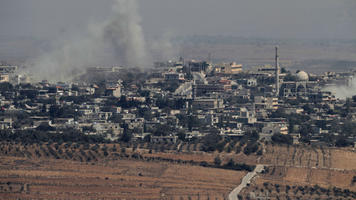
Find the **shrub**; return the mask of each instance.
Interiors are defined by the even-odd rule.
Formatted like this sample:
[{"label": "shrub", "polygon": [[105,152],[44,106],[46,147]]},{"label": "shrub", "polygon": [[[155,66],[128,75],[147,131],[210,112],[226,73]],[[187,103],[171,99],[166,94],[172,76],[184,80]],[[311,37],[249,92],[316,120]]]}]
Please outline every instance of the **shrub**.
[{"label": "shrub", "polygon": [[93,151],[97,152],[97,151],[99,147],[97,144],[91,147],[92,152]]},{"label": "shrub", "polygon": [[249,155],[252,153],[255,153],[258,149],[258,144],[255,142],[249,142],[245,148],[244,149],[244,154]]},{"label": "shrub", "polygon": [[201,163],[200,161],[200,166],[204,167],[208,167],[208,163],[206,161],[202,161]]},{"label": "shrub", "polygon": [[241,151],[241,146],[239,145],[236,147],[236,151],[235,149],[236,154],[239,154]]},{"label": "shrub", "polygon": [[88,150],[90,146],[88,143],[85,143],[83,147],[84,150]]},{"label": "shrub", "polygon": [[219,156],[217,156],[216,158],[215,156],[214,163],[216,166],[220,166],[221,164],[221,160]]},{"label": "shrub", "polygon": [[239,164],[241,163],[236,163],[231,159],[230,158],[229,162],[222,166],[222,168],[227,169],[232,169],[234,170],[243,171],[243,170],[251,172],[252,171],[255,169],[255,166],[251,165],[248,165],[243,163]]},{"label": "shrub", "polygon": [[356,176],[353,176],[352,183],[352,184],[356,183]]},{"label": "shrub", "polygon": [[272,141],[275,143],[280,144],[285,144],[292,145],[293,143],[293,138],[289,135],[285,135],[277,133],[278,134],[274,134],[272,137]]},{"label": "shrub", "polygon": [[103,151],[107,151],[107,146],[105,145],[100,149]]},{"label": "shrub", "polygon": [[207,135],[202,139],[202,143],[201,150],[207,152],[211,152],[216,150],[218,146],[219,143],[217,142],[221,140],[221,136],[220,136],[216,134],[209,134]]},{"label": "shrub", "polygon": [[116,145],[114,145],[111,150],[113,151],[111,152],[116,152],[117,150]]}]

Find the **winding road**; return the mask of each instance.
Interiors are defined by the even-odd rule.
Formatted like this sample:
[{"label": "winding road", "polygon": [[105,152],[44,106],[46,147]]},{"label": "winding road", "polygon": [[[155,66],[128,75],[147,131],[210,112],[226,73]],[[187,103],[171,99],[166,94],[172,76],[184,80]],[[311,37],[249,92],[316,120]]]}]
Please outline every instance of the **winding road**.
[{"label": "winding road", "polygon": [[263,171],[264,167],[263,165],[257,165],[253,172],[250,172],[247,174],[245,176],[242,180],[241,184],[232,191],[229,195],[228,199],[231,200],[238,200],[238,196],[242,189],[243,189],[248,185],[246,184],[250,184],[252,178],[253,178],[258,174],[256,173],[261,173]]}]

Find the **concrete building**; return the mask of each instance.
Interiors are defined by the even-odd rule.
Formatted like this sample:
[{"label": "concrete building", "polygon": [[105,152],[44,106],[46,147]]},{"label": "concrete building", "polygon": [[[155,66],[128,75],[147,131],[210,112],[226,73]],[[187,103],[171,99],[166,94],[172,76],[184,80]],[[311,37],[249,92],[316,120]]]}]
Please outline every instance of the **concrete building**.
[{"label": "concrete building", "polygon": [[253,78],[249,78],[247,79],[243,79],[237,80],[237,84],[238,83],[246,87],[256,87],[257,85],[257,79]]},{"label": "concrete building", "polygon": [[8,74],[0,74],[0,83],[10,82],[10,79]]},{"label": "concrete building", "polygon": [[0,66],[0,83],[9,82],[17,84],[15,83],[19,82],[15,80],[16,74],[15,74],[18,69],[18,67],[16,66]]},{"label": "concrete building", "polygon": [[284,122],[265,122],[261,132],[260,135],[261,140],[263,138],[265,138],[267,140],[271,140],[271,137],[275,134],[282,134],[287,135],[288,133],[288,125]]},{"label": "concrete building", "polygon": [[173,136],[169,135],[171,136],[151,136],[151,142],[156,143],[175,143],[177,142],[178,136]]},{"label": "concrete building", "polygon": [[303,96],[306,97],[308,96],[309,92],[308,88],[311,88],[314,83],[313,82],[309,82],[309,76],[306,72],[302,71],[301,71],[296,74],[297,81],[292,81],[284,82],[281,86],[281,95],[286,98],[294,98]]},{"label": "concrete building", "polygon": [[205,72],[209,71],[212,67],[211,65],[204,61],[200,62],[196,61],[192,60],[194,61],[189,62],[189,64],[188,64],[190,72]]},{"label": "concrete building", "polygon": [[0,66],[0,74],[14,74],[18,69],[18,67],[16,66]]},{"label": "concrete building", "polygon": [[193,108],[203,110],[221,109],[225,108],[224,107],[224,103],[222,99],[195,99],[192,103]]},{"label": "concrete building", "polygon": [[0,123],[0,130],[2,130],[11,129],[13,124],[13,120],[10,118],[5,118],[1,120]]},{"label": "concrete building", "polygon": [[225,70],[225,73],[233,74],[237,74],[241,72],[242,70],[242,64],[238,64],[234,62],[232,62],[231,64],[230,62],[230,66],[229,64]]},{"label": "concrete building", "polygon": [[122,97],[121,96],[121,90],[122,86],[120,81],[116,82],[118,83],[112,83],[106,84],[106,88],[105,93],[106,96],[110,96],[118,98]]},{"label": "concrete building", "polygon": [[165,73],[164,75],[165,81],[183,81],[185,80],[184,75],[183,73],[169,72],[170,73]]},{"label": "concrete building", "polygon": [[219,64],[216,66],[215,67],[215,73],[230,74],[237,74],[241,72],[242,72],[243,69],[241,68],[243,67],[242,64],[238,64],[235,62],[231,62],[233,63],[225,63]]},{"label": "concrete building", "polygon": [[224,92],[224,85],[220,84],[197,84],[193,85],[193,95],[196,97],[208,95],[213,93],[217,93]]},{"label": "concrete building", "polygon": [[256,109],[258,108],[261,109],[270,109],[274,110],[278,109],[278,98],[274,97],[255,96],[254,98]]}]

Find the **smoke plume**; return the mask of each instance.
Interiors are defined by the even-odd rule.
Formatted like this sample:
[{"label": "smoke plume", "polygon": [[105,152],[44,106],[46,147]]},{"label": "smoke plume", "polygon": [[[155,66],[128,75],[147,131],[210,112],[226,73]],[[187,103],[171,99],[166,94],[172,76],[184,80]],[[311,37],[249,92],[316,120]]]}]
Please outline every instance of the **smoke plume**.
[{"label": "smoke plume", "polygon": [[119,65],[129,67],[144,67],[149,61],[146,51],[145,41],[142,28],[140,24],[141,20],[138,11],[138,5],[136,0],[115,0],[111,17],[107,20],[101,23],[97,23],[88,25],[88,29],[81,33],[73,34],[69,37],[65,37],[55,42],[52,46],[49,51],[45,52],[35,59],[30,61],[31,70],[33,76],[36,81],[45,79],[53,81],[66,81],[72,79],[74,74],[82,73],[88,67],[108,65]]},{"label": "smoke plume", "polygon": [[350,98],[355,95],[356,95],[356,77],[352,77],[348,85],[344,85],[330,86],[323,88],[323,90],[332,92],[335,96],[336,98],[343,99]]}]

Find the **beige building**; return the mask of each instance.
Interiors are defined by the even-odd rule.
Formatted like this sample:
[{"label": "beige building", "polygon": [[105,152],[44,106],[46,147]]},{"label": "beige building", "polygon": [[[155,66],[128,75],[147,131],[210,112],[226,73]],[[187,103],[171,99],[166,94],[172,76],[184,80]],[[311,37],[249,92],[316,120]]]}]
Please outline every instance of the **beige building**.
[{"label": "beige building", "polygon": [[270,109],[277,110],[278,108],[278,98],[274,97],[255,96],[254,99],[256,108],[266,109]]},{"label": "beige building", "polygon": [[205,110],[212,109],[220,109],[224,108],[224,103],[222,99],[197,99],[193,101],[193,108]]},{"label": "beige building", "polygon": [[242,70],[242,64],[238,64],[234,62],[233,63],[229,63],[231,64],[226,67],[228,68],[225,68],[225,73],[236,74],[241,72]]},{"label": "beige building", "polygon": [[0,130],[2,130],[11,129],[13,124],[13,120],[10,118],[5,118],[1,120],[0,123]]},{"label": "beige building", "polygon": [[237,74],[241,72],[242,72],[242,64],[238,64],[235,62],[231,62],[233,63],[224,63],[216,66],[215,71],[215,72],[219,73],[230,74]]},{"label": "beige building", "polygon": [[0,74],[0,83],[9,82],[9,75],[7,74]]},{"label": "beige building", "polygon": [[287,135],[288,133],[288,127],[286,123],[276,122],[268,122],[262,129],[262,135],[272,135],[277,133]]}]

